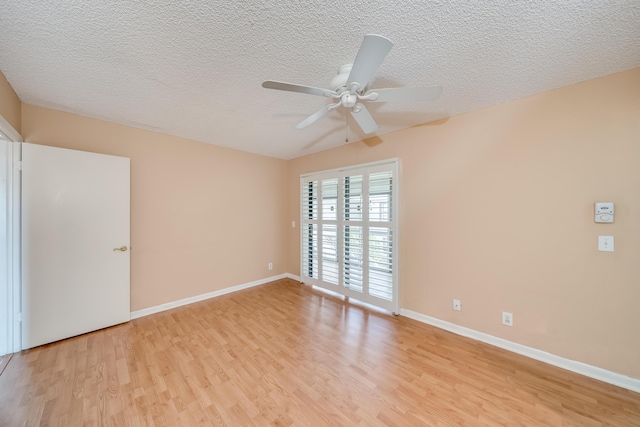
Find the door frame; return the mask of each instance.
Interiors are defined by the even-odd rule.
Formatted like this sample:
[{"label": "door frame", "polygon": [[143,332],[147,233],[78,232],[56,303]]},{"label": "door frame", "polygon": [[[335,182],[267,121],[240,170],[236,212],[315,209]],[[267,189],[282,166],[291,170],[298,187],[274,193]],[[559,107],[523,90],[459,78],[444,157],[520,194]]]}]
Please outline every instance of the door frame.
[{"label": "door frame", "polygon": [[3,274],[0,278],[2,296],[0,304],[0,315],[3,319],[4,329],[0,335],[0,355],[21,351],[21,226],[20,222],[21,202],[21,175],[20,170],[22,137],[5,118],[0,115],[0,137],[3,155],[3,160],[0,164],[0,175],[5,183],[5,210],[2,214],[2,220],[0,225],[6,233],[2,242],[2,248],[0,258],[0,270]]}]

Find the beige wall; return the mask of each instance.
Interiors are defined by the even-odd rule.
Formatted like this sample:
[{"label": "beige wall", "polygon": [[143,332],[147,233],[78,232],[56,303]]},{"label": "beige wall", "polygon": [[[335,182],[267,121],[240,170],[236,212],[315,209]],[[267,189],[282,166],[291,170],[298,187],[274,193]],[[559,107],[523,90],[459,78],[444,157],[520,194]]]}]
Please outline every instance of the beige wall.
[{"label": "beige wall", "polygon": [[[640,69],[636,69],[455,117],[443,123],[417,127],[382,137],[383,142],[372,148],[361,142],[289,161],[289,220],[299,221],[299,174],[396,157],[401,159],[400,204],[401,254],[401,307],[519,343],[640,379],[640,234]],[[299,275],[299,229],[288,228],[288,271]],[[594,224],[593,202],[615,201],[615,224]],[[615,253],[597,252],[597,235],[615,235]],[[514,312],[514,327],[501,325],[501,310]],[[461,299],[462,312],[452,311],[452,298]]]},{"label": "beige wall", "polygon": [[0,72],[0,115],[11,124],[14,129],[20,133],[21,131],[21,104],[20,100],[2,72]]},{"label": "beige wall", "polygon": [[[26,142],[128,157],[131,161],[131,310],[137,310],[261,279],[285,272],[286,242],[283,238],[286,222],[286,165],[284,161],[179,138],[24,104],[22,111],[22,133]],[[274,271],[266,269],[269,262],[274,263]]]}]

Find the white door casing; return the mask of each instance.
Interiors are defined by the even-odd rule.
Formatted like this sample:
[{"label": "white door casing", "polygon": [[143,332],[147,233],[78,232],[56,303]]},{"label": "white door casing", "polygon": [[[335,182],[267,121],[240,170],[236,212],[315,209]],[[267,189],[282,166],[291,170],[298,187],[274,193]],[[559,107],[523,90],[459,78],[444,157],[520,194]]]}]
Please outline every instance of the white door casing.
[{"label": "white door casing", "polygon": [[[130,159],[121,157],[23,143],[22,159],[22,348],[26,349],[125,322],[130,318]],[[126,247],[125,251],[114,249]]]},{"label": "white door casing", "polygon": [[19,221],[20,217],[20,177],[18,167],[20,156],[20,143],[7,141],[1,137],[2,131],[2,123],[0,123],[0,356],[20,350],[20,325],[18,318],[20,311],[20,245],[19,241],[20,227]]},{"label": "white door casing", "polygon": [[20,180],[21,136],[4,117],[0,115],[0,238],[0,356],[9,353],[17,352],[21,349],[20,296],[21,283],[20,276]]}]

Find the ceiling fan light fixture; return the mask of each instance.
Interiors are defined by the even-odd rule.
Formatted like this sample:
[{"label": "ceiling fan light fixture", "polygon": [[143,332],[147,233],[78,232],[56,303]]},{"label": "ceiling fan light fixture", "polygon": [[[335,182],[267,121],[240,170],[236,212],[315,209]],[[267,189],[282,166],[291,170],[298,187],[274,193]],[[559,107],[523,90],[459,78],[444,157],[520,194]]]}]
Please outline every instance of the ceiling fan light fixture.
[{"label": "ceiling fan light fixture", "polygon": [[344,92],[341,96],[341,103],[344,107],[349,108],[350,108],[356,105],[358,99],[356,95],[349,92]]}]

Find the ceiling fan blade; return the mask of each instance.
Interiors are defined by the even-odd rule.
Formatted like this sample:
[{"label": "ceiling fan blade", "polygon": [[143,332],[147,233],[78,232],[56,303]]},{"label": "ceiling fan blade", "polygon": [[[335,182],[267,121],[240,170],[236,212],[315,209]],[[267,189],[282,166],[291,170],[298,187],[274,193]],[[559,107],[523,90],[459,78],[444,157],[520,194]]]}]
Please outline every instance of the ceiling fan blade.
[{"label": "ceiling fan blade", "polygon": [[302,85],[288,83],[275,81],[266,81],[261,84],[263,88],[279,90],[310,94],[315,95],[332,97],[336,96],[335,92],[331,91],[331,90]]},{"label": "ceiling fan blade", "polygon": [[414,88],[410,87],[394,88],[386,88],[370,90],[364,95],[367,96],[373,93],[377,93],[378,97],[370,101],[373,102],[400,102],[423,101],[432,101],[438,98],[442,92],[442,87],[438,86],[434,87],[420,87]]},{"label": "ceiling fan blade", "polygon": [[356,82],[360,85],[358,90],[364,89],[369,82],[379,66],[392,48],[393,44],[390,40],[382,36],[373,34],[370,34],[365,36],[358,53],[354,62],[347,82],[349,87],[352,82]]},{"label": "ceiling fan blade", "polygon": [[306,118],[294,126],[297,129],[302,129],[306,127],[315,122],[326,115],[330,111],[330,107],[336,104],[331,104],[324,107]]},{"label": "ceiling fan blade", "polygon": [[364,105],[358,104],[361,108],[358,112],[351,111],[352,116],[358,124],[364,133],[368,134],[376,131],[379,127],[376,122],[371,115]]}]

